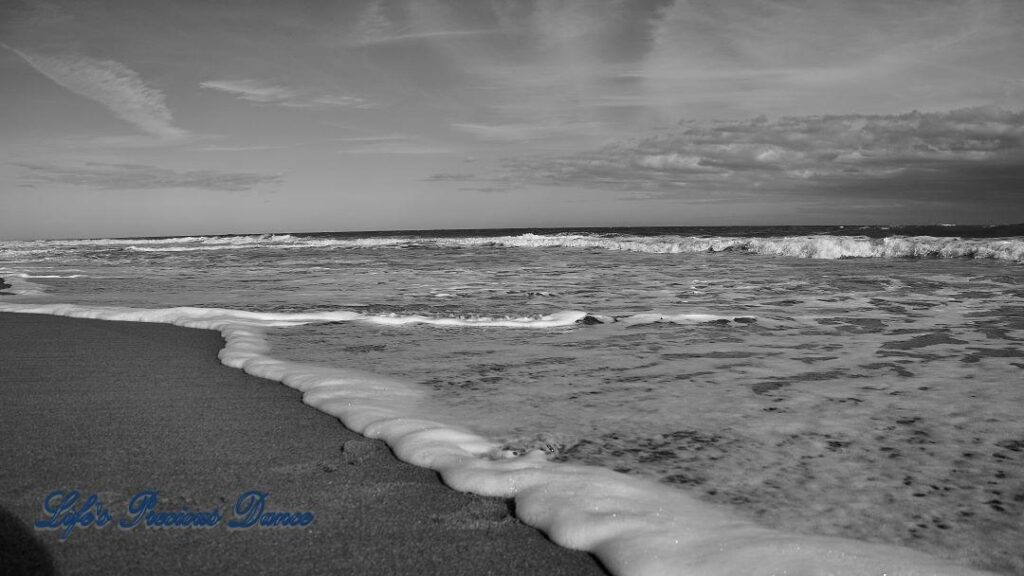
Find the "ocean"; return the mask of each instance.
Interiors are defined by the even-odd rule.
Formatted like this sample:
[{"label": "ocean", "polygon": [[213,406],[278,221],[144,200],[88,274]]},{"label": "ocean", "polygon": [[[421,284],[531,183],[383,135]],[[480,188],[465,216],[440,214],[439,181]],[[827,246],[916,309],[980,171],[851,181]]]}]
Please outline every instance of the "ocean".
[{"label": "ocean", "polygon": [[284,234],[0,242],[0,275],[14,286],[0,300],[0,310],[162,322],[221,330],[227,340],[223,362],[304,390],[306,402],[338,417],[357,432],[387,440],[400,458],[438,470],[453,488],[516,499],[516,514],[563,545],[591,550],[615,573],[964,574],[968,568],[1024,575],[1024,257],[1024,226],[846,227],[803,227],[566,229]]}]

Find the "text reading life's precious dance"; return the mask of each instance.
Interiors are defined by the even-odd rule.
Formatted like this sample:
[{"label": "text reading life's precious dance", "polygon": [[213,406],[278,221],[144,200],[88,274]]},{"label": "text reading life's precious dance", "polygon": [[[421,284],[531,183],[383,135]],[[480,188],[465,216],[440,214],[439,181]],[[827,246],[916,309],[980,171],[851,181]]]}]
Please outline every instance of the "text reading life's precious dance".
[{"label": "text reading life's precious dance", "polygon": [[123,530],[132,530],[139,527],[171,529],[214,528],[224,524],[230,529],[271,528],[302,528],[310,526],[315,521],[315,515],[312,511],[293,512],[271,510],[268,505],[269,493],[252,490],[240,494],[226,515],[219,507],[194,511],[183,505],[179,510],[160,509],[159,490],[145,490],[137,493],[128,500],[123,514],[118,515],[95,494],[86,496],[76,490],[54,490],[45,496],[42,503],[43,513],[41,518],[33,524],[37,530],[59,530],[59,541],[66,541],[76,528],[93,528],[102,529],[112,524]]}]

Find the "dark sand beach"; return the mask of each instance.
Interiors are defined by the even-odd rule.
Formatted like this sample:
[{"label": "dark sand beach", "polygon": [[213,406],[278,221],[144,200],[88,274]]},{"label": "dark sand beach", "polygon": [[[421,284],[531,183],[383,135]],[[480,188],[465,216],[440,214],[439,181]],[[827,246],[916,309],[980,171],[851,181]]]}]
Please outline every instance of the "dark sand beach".
[{"label": "dark sand beach", "polygon": [[[36,315],[2,313],[0,325],[0,506],[29,526],[42,517],[43,498],[53,490],[77,489],[84,495],[96,494],[115,519],[103,528],[76,528],[64,543],[56,530],[33,531],[61,574],[269,573],[273,574],[604,574],[600,564],[589,554],[560,548],[512,516],[512,502],[458,493],[442,485],[434,472],[399,462],[382,442],[368,440],[344,428],[337,420],[302,404],[298,393],[277,382],[256,378],[219,364],[217,353],[224,343],[218,333],[159,324],[95,321]],[[224,522],[212,528],[117,528],[116,521],[127,515],[128,498],[145,489],[159,490],[159,509],[168,511],[220,509],[227,514],[239,496],[250,489],[267,493],[268,510],[315,513],[315,521],[308,528],[259,528],[228,530]],[[9,518],[0,523],[0,560],[12,561],[21,547]]]}]

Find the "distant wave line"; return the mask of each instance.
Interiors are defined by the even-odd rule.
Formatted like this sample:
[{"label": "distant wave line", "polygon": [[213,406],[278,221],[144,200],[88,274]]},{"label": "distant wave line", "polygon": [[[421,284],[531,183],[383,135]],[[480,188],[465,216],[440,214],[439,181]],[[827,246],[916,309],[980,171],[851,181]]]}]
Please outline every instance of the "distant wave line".
[{"label": "distant wave line", "polygon": [[891,236],[880,238],[818,234],[814,235],[769,237],[741,236],[688,236],[668,235],[646,236],[622,234],[571,233],[549,234],[527,233],[507,236],[445,237],[381,236],[344,238],[296,235],[198,236],[175,238],[10,242],[0,243],[0,253],[34,253],[79,249],[88,250],[124,250],[132,252],[179,252],[260,249],[385,249],[430,248],[597,249],[658,254],[683,254],[735,252],[767,256],[819,259],[872,258],[969,258],[1024,262],[1024,238],[973,238],[922,236]]}]

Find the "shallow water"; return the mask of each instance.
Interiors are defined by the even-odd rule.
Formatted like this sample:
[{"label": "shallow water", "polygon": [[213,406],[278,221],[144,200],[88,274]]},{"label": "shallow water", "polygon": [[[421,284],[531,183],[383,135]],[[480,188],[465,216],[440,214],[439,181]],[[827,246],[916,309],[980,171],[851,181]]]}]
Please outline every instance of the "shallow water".
[{"label": "shallow water", "polygon": [[[683,286],[678,293],[662,295],[651,307],[754,316],[756,322],[617,323],[537,331],[360,324],[305,326],[272,336],[274,354],[296,360],[325,362],[403,377],[431,391],[431,411],[500,439],[512,450],[544,449],[560,460],[584,462],[654,477],[731,507],[770,526],[808,533],[838,535],[910,546],[979,563],[1024,569],[1016,544],[1024,537],[1024,387],[1022,383],[1024,320],[1020,271],[985,262],[899,261],[877,267],[878,262],[761,262],[742,255],[715,255],[717,270],[730,269],[731,280],[686,282],[709,265],[707,261],[665,265],[650,275],[631,270],[639,278],[659,277],[648,293],[667,285]],[[631,313],[619,300],[601,307],[602,312]],[[551,294],[556,286],[535,286]],[[634,281],[627,290],[644,290]]]}]

